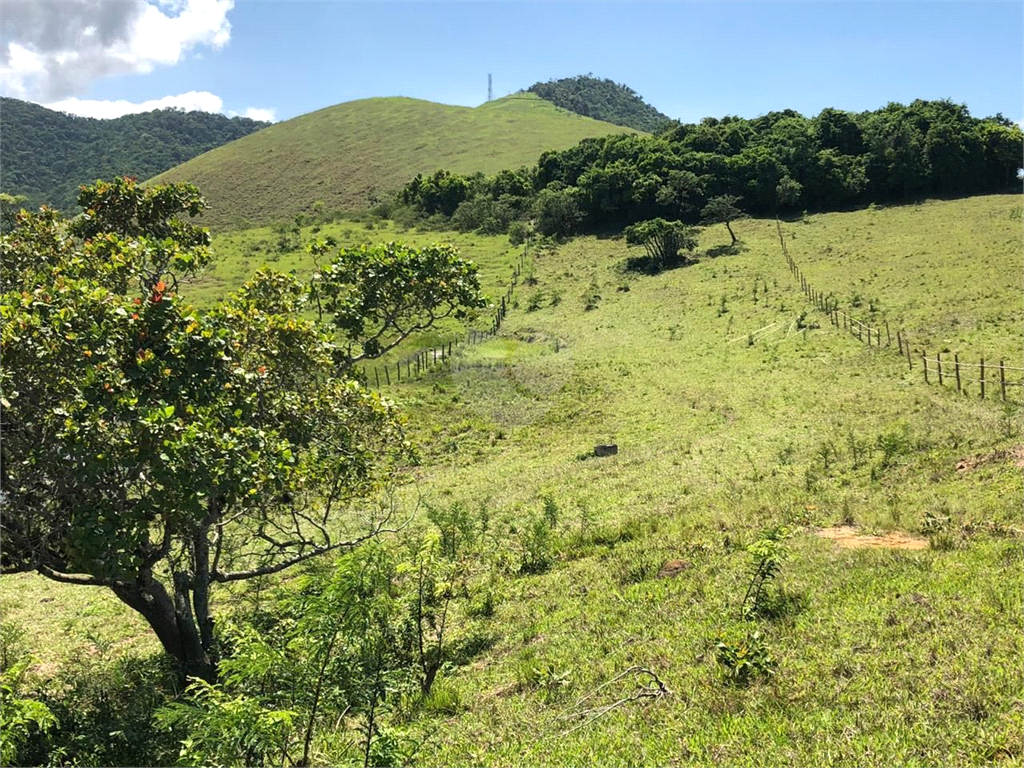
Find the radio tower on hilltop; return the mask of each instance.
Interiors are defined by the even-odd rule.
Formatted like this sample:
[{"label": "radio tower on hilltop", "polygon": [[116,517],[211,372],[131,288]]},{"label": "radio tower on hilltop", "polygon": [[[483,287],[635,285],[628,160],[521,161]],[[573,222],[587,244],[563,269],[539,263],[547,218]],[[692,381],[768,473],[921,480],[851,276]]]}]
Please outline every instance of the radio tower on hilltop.
[{"label": "radio tower on hilltop", "polygon": [[489,72],[488,77],[488,85],[487,100],[488,102],[492,100],[492,76]]}]

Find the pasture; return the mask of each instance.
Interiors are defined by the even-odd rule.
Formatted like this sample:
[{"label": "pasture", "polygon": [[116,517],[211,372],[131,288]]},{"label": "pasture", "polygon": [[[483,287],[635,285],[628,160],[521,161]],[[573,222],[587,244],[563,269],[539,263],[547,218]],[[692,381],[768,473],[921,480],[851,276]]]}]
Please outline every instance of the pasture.
[{"label": "pasture", "polygon": [[[890,348],[867,347],[828,322],[803,295],[783,260],[774,219],[735,223],[741,242],[737,252],[708,257],[729,241],[724,226],[703,231],[696,264],[647,277],[623,270],[630,252],[622,240],[587,237],[529,252],[527,272],[497,338],[459,348],[447,365],[385,391],[407,412],[409,435],[421,458],[401,492],[406,501],[486,511],[486,532],[472,565],[468,596],[454,606],[452,638],[478,641],[475,655],[443,670],[430,704],[395,717],[396,730],[419,743],[415,764],[533,765],[1022,765],[1022,510],[1021,388],[1006,403],[929,385]],[[995,357],[1024,368],[1020,271],[1020,199],[995,196],[811,217],[782,224],[791,254],[816,286],[907,331],[916,346]],[[156,647],[111,597],[23,576],[0,595],[6,621],[23,627],[43,672],[81,653],[136,653]],[[500,293],[521,250],[500,239],[335,222],[320,232],[351,244],[366,239],[451,240],[480,264],[486,291]],[[266,259],[253,245],[272,236],[266,229],[216,237],[221,261],[206,278],[182,292],[202,303],[237,285]],[[743,614],[755,560],[748,548],[773,528],[781,543],[781,563],[758,612]],[[731,684],[727,673],[745,643],[754,667],[748,685]],[[303,271],[310,263],[299,251],[281,254],[268,266]],[[597,443],[617,443],[617,456],[592,458]],[[842,543],[818,534],[839,525],[848,533]],[[241,596],[223,592],[222,611]],[[453,323],[437,335],[465,332]]]}]

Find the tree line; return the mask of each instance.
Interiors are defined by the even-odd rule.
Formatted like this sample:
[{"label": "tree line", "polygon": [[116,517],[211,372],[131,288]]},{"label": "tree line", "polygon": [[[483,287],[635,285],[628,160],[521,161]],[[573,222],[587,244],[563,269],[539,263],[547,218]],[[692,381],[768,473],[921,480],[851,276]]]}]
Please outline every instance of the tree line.
[{"label": "tree line", "polygon": [[210,150],[266,127],[267,123],[240,117],[231,118],[221,115],[197,111],[187,112],[170,108],[105,120],[76,116],[48,109],[39,105],[6,97],[0,101],[0,133],[3,137],[3,192],[25,196],[30,207],[46,204],[73,213],[80,185],[121,175],[149,178]]},{"label": "tree line", "polygon": [[770,215],[789,212],[842,210],[875,202],[902,202],[931,195],[957,196],[1019,189],[1023,134],[1020,127],[1001,115],[974,119],[966,107],[948,100],[916,101],[908,105],[891,103],[879,110],[855,113],[828,108],[812,119],[788,109],[752,119],[735,117],[707,118],[696,124],[675,123],[655,136],[624,135],[585,139],[568,150],[544,152],[535,166],[486,177],[482,174],[464,176],[443,170],[413,179],[397,195],[396,204],[418,217],[486,233],[517,230],[517,221],[532,220],[538,233],[560,236],[619,229],[655,218],[695,224],[712,201],[729,195],[749,215]]}]

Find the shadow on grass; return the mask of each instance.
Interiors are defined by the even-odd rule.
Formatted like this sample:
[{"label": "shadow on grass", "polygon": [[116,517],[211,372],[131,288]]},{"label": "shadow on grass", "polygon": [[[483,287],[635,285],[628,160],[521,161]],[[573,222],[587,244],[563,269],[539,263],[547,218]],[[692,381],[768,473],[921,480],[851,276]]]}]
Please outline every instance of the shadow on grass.
[{"label": "shadow on grass", "polygon": [[708,249],[705,254],[709,258],[717,258],[723,256],[737,255],[746,251],[747,249],[741,241],[733,245],[720,246]]},{"label": "shadow on grass", "polygon": [[669,262],[643,255],[626,259],[622,267],[622,271],[639,273],[650,276],[656,275],[668,270],[694,265],[697,260],[681,257]]}]

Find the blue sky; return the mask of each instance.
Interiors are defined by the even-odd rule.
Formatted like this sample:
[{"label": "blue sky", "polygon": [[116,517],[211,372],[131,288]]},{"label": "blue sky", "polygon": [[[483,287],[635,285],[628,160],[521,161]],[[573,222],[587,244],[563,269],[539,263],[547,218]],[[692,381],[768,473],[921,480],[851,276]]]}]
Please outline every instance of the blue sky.
[{"label": "blue sky", "polygon": [[486,99],[487,73],[493,73],[495,97],[543,80],[591,72],[626,84],[667,115],[688,121],[729,114],[749,117],[789,107],[811,116],[827,106],[856,111],[877,108],[891,101],[946,98],[966,104],[976,117],[1000,112],[1014,120],[1024,119],[1024,4],[1017,2],[721,2],[589,3],[585,2],[361,3],[326,0],[97,0],[75,7],[76,0],[5,0],[0,32],[2,92],[81,113],[111,116],[146,105],[181,104],[215,111],[285,119],[351,99],[399,95],[473,107]]}]

